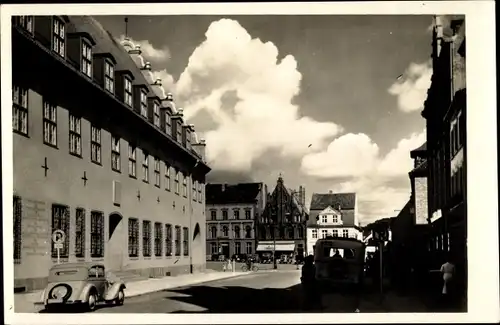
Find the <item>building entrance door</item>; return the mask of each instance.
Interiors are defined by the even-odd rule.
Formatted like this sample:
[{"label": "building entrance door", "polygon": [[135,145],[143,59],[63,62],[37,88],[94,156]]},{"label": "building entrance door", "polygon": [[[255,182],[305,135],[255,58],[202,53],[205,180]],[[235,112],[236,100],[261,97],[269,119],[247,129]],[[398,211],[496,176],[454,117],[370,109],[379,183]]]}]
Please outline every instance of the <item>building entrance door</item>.
[{"label": "building entrance door", "polygon": [[122,216],[116,213],[114,213],[109,215],[109,233],[108,246],[107,248],[108,252],[104,254],[107,256],[106,263],[108,270],[113,271],[120,271],[123,267],[123,262],[124,248],[126,242],[124,234],[125,234],[124,224]]},{"label": "building entrance door", "polygon": [[229,255],[229,244],[227,243],[221,243],[221,254],[225,256],[227,258],[231,257]]}]

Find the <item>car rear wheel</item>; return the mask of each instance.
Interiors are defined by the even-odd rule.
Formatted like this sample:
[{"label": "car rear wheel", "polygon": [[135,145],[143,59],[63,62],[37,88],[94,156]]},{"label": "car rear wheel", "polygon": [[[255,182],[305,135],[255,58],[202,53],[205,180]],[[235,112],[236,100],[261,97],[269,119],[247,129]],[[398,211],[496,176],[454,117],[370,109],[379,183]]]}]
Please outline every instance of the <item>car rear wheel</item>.
[{"label": "car rear wheel", "polygon": [[96,308],[97,303],[97,299],[95,293],[90,293],[87,302],[87,310],[90,311],[94,311]]},{"label": "car rear wheel", "polygon": [[122,305],[124,304],[125,295],[123,289],[119,289],[121,290],[119,291],[115,302],[116,302],[116,304],[121,306]]}]

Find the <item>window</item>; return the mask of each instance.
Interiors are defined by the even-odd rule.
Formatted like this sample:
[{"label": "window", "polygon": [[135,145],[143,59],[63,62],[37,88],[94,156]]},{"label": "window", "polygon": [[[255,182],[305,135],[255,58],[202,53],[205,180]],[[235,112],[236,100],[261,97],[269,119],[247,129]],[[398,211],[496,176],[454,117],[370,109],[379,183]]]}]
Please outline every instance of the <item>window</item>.
[{"label": "window", "polygon": [[147,152],[143,151],[144,156],[142,166],[143,181],[145,182],[149,182],[149,156]]},{"label": "window", "polygon": [[229,230],[227,226],[223,226],[222,233],[223,231],[223,236],[226,237],[230,236],[229,235]]},{"label": "window", "polygon": [[154,166],[155,182],[155,186],[158,186],[156,187],[160,188],[160,161],[158,158],[154,158]]},{"label": "window", "polygon": [[104,257],[104,213],[96,211],[92,211],[91,214],[91,257]]},{"label": "window", "polygon": [[91,161],[98,164],[101,164],[101,129],[93,125],[91,127]]},{"label": "window", "polygon": [[151,222],[144,219],[143,224],[142,232],[142,236],[143,242],[142,240],[143,246],[143,256],[146,257],[150,257],[151,255]]},{"label": "window", "polygon": [[348,229],[343,229],[343,237],[348,237],[348,233],[349,233]]},{"label": "window", "polygon": [[215,243],[211,243],[211,254],[217,254],[218,250],[217,249],[217,244]]},{"label": "window", "polygon": [[333,237],[338,237],[338,230],[336,229],[335,228],[332,232]]},{"label": "window", "polygon": [[214,220],[212,221],[216,220],[216,210],[212,210],[210,211],[211,215],[211,220]]},{"label": "window", "polygon": [[166,224],[165,227],[165,244],[166,248],[165,252],[165,256],[172,256],[172,227],[170,224]]},{"label": "window", "polygon": [[251,242],[247,242],[246,245],[246,254],[250,254],[254,253],[252,251],[252,244]]},{"label": "window", "polygon": [[33,33],[33,16],[19,16],[19,25],[28,31],[28,32]]},{"label": "window", "polygon": [[124,80],[124,101],[127,106],[132,107],[132,83],[130,79],[125,77]]},{"label": "window", "polygon": [[246,226],[245,229],[245,238],[252,238],[252,227],[250,226]]},{"label": "window", "polygon": [[44,128],[43,132],[44,136],[44,143],[53,146],[57,146],[57,107],[44,99],[43,103],[43,107],[44,115],[43,120]]},{"label": "window", "polygon": [[300,239],[304,237],[304,232],[302,227],[300,225],[298,228],[298,238]]},{"label": "window", "polygon": [[180,247],[181,241],[181,227],[179,226],[175,226],[175,254],[176,256],[180,256],[181,254],[181,245]]},{"label": "window", "polygon": [[165,180],[166,190],[169,191],[171,190],[171,183],[170,170],[170,166],[167,164],[165,164]]},{"label": "window", "polygon": [[105,70],[104,81],[105,89],[111,93],[114,94],[114,66],[107,60],[105,60],[104,64]]},{"label": "window", "polygon": [[120,138],[116,137],[117,136],[112,136],[111,139],[111,145],[112,149],[111,156],[112,170],[119,172],[120,172],[121,168],[120,155]]},{"label": "window", "polygon": [[251,210],[245,210],[245,218],[246,220],[250,220],[251,218]]},{"label": "window", "polygon": [[197,181],[193,180],[192,181],[192,200],[195,201],[197,200]]},{"label": "window", "polygon": [[19,265],[21,261],[22,239],[22,202],[20,197],[14,196],[13,199],[13,211],[14,217],[13,228],[14,236],[13,240],[14,256],[14,263]]},{"label": "window", "polygon": [[140,111],[142,116],[146,118],[148,117],[147,100],[147,96],[146,92],[142,91],[141,90],[140,97],[140,106],[141,104]]},{"label": "window", "polygon": [[292,228],[288,228],[288,236],[291,240],[292,239],[295,237],[294,229]]},{"label": "window", "polygon": [[181,122],[177,122],[177,128],[176,126],[177,136],[177,142],[182,143],[182,126]]},{"label": "window", "polygon": [[327,223],[328,222],[327,217],[327,215],[322,215],[322,223]]},{"label": "window", "polygon": [[28,133],[28,93],[27,89],[22,88],[14,86],[12,91],[13,93],[13,130],[22,134],[27,135]]},{"label": "window", "polygon": [[[63,247],[60,251],[60,258],[68,258],[69,253],[70,215],[69,208],[65,206],[59,205],[52,205],[52,234],[56,230],[61,230],[66,234],[65,239],[63,243]],[[52,257],[57,259],[57,251],[55,248],[53,240],[52,242]]]},{"label": "window", "polygon": [[154,120],[154,124],[156,127],[160,127],[160,108],[159,104],[155,101],[153,104]]},{"label": "window", "polygon": [[139,236],[139,223],[137,219],[131,218],[130,218],[128,222],[128,247],[129,257],[138,257],[138,252],[139,244],[138,240]]},{"label": "window", "polygon": [[228,220],[228,211],[226,210],[222,210],[222,220]]},{"label": "window", "polygon": [[65,24],[60,20],[54,17],[53,22],[53,51],[57,53],[62,57],[65,57]]},{"label": "window", "polygon": [[198,200],[201,204],[202,200],[202,185],[200,182],[198,185]]},{"label": "window", "polygon": [[186,227],[184,227],[183,230],[183,255],[185,256],[189,256],[189,229]]},{"label": "window", "polygon": [[178,171],[174,171],[175,173],[175,194],[179,194],[179,173]]},{"label": "window", "polygon": [[157,257],[161,257],[162,255],[162,242],[163,244],[162,235],[162,224],[157,222],[156,222],[154,226],[154,233],[155,237],[154,244],[155,256]]},{"label": "window", "polygon": [[129,160],[128,164],[129,176],[136,178],[136,147],[129,144],[128,149],[128,154]]},{"label": "window", "polygon": [[75,235],[75,256],[80,258],[85,257],[85,220],[85,210],[81,208],[77,208],[76,210]]},{"label": "window", "polygon": [[318,238],[318,234],[316,229],[313,229],[312,232],[312,238]]},{"label": "window", "polygon": [[234,238],[235,238],[239,239],[240,237],[240,228],[239,226],[235,226],[234,229]]},{"label": "window", "polygon": [[240,219],[239,218],[239,211],[240,213],[239,209],[234,209],[233,212],[233,218],[236,220]]},{"label": "window", "polygon": [[165,132],[170,135],[172,135],[171,115],[167,112],[165,112]]},{"label": "window", "polygon": [[339,220],[338,215],[334,214],[333,217],[333,223],[335,224],[339,223]]},{"label": "window", "polygon": [[82,62],[81,69],[84,74],[91,78],[92,78],[92,49],[90,45],[86,42],[82,40]]},{"label": "window", "polygon": [[234,253],[237,254],[241,254],[241,243],[237,242],[235,244],[235,249]]},{"label": "window", "polygon": [[71,114],[69,116],[69,133],[70,149],[70,153],[75,155],[80,156],[82,155],[81,140],[81,118]]},{"label": "window", "polygon": [[217,228],[216,226],[212,226],[210,230],[211,238],[215,239],[216,237],[217,239]]},{"label": "window", "polygon": [[187,185],[188,177],[186,175],[182,174],[183,184],[183,196],[186,197],[187,197]]},{"label": "window", "polygon": [[322,233],[322,238],[326,238],[327,234],[327,230],[323,230],[321,231]]}]

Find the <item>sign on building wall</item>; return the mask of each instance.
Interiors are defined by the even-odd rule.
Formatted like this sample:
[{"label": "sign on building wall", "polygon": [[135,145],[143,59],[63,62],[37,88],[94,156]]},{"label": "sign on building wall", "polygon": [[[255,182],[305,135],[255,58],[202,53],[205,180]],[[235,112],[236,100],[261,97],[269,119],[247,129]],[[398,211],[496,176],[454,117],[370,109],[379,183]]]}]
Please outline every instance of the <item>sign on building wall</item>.
[{"label": "sign on building wall", "polygon": [[414,211],[415,215],[415,223],[418,225],[428,224],[428,211],[427,188],[427,177],[416,177],[415,180],[415,207]]}]

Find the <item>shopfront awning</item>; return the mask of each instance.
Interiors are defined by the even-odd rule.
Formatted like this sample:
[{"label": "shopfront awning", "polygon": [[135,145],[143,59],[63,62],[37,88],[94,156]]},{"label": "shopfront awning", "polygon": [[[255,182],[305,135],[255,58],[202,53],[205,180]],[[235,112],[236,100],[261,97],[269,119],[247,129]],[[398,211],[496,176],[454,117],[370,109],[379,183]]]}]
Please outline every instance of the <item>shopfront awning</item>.
[{"label": "shopfront awning", "polygon": [[295,249],[295,244],[284,244],[276,243],[276,245],[270,244],[260,244],[258,245],[256,250],[259,251],[274,251],[272,250],[283,252],[293,252]]}]

